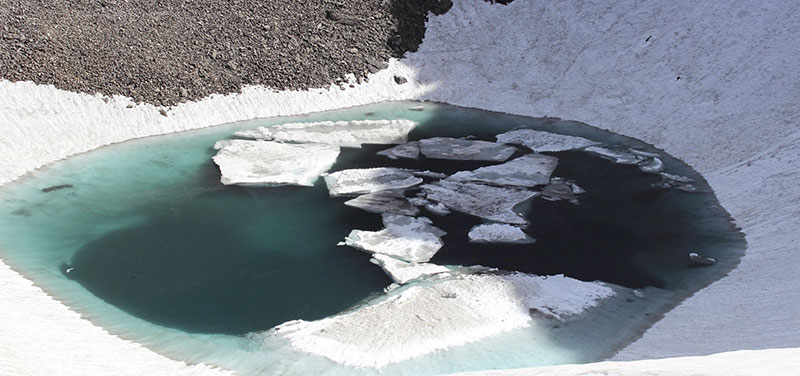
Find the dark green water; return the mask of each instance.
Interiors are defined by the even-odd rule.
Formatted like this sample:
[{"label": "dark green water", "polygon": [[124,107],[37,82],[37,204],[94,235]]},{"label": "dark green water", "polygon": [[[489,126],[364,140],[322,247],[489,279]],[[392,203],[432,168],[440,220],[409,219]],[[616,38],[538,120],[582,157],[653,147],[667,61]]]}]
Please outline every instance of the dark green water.
[{"label": "dark green water", "polygon": [[[392,281],[360,251],[335,245],[352,229],[378,230],[381,216],[344,206],[345,198],[330,198],[321,180],[313,187],[246,188],[221,186],[217,168],[211,161],[213,143],[236,130],[290,121],[347,120],[370,118],[408,118],[421,122],[410,138],[473,136],[492,141],[495,134],[521,126],[586,137],[612,145],[620,144],[653,151],[647,144],[576,123],[514,116],[428,103],[424,112],[407,111],[409,102],[379,104],[301,117],[262,120],[134,141],[108,147],[57,163],[2,188],[0,220],[0,250],[3,259],[57,297],[114,333],[142,342],[169,356],[258,372],[293,369],[290,365],[263,368],[267,362],[298,361],[291,356],[266,356],[262,352],[288,350],[255,348],[237,335],[263,330],[292,319],[313,320],[333,315],[381,291]],[[466,234],[480,219],[456,213],[443,217],[429,215],[435,225],[447,231],[445,246],[432,261],[440,264],[481,265],[540,274],[562,274],[587,281],[600,280],[631,288],[647,288],[654,291],[652,301],[627,303],[625,299],[602,306],[594,325],[587,319],[549,340],[553,355],[499,355],[473,345],[450,351],[452,358],[434,356],[384,370],[390,374],[412,368],[417,373],[432,373],[596,360],[630,340],[665,309],[734,268],[744,251],[744,240],[701,177],[679,161],[662,154],[668,172],[698,179],[699,194],[651,187],[659,178],[629,166],[616,165],[588,153],[572,152],[551,153],[561,159],[554,175],[572,180],[588,192],[579,196],[580,205],[535,199],[526,212],[531,224],[525,231],[538,240],[535,244],[502,246],[468,243]],[[361,149],[344,149],[333,170],[358,167],[393,166],[427,169],[448,173],[483,166],[489,163],[454,161],[394,161],[373,155],[388,146],[368,145]],[[691,249],[720,260],[707,268],[690,267],[686,255]],[[478,361],[466,361],[477,351],[490,354]],[[44,193],[41,189],[63,184],[72,186]],[[334,367],[324,362],[303,369]]]}]

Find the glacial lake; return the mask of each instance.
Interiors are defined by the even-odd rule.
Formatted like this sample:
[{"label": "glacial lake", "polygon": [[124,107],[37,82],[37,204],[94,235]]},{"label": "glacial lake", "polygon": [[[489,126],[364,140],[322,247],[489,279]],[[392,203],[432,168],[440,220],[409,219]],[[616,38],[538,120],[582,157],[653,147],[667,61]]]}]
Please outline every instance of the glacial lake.
[{"label": "glacial lake", "polygon": [[[575,122],[516,116],[425,102],[423,111],[409,110],[419,102],[389,102],[308,115],[254,120],[116,144],[48,165],[0,188],[0,258],[75,311],[114,334],[138,342],[166,356],[192,363],[206,362],[247,374],[432,374],[594,361],[606,358],[637,337],[668,310],[693,293],[725,275],[737,265],[746,247],[743,234],[736,228],[701,175],[682,162],[642,142]],[[312,187],[245,187],[221,185],[219,168],[212,162],[214,142],[231,138],[233,131],[290,122],[402,118],[421,123],[408,137],[413,141],[437,136],[464,137],[492,141],[497,134],[520,127],[588,138],[610,147],[631,148],[660,155],[666,173],[694,179],[691,192],[663,185],[664,177],[578,150],[548,153],[560,159],[554,175],[577,184],[587,192],[578,196],[579,204],[535,198],[522,211],[531,224],[524,231],[536,240],[535,244],[501,245],[468,242],[467,232],[482,219],[456,212],[443,216],[422,212],[445,232],[444,246],[430,262],[442,265],[478,265],[542,275],[561,274],[584,281],[603,281],[614,285],[617,294],[578,319],[561,324],[542,320],[529,327],[377,369],[346,367],[292,348],[286,341],[261,339],[252,335],[293,319],[314,320],[340,313],[381,296],[392,281],[363,251],[337,245],[352,229],[375,230],[382,228],[380,215],[343,205],[348,197],[330,197],[322,178]],[[432,160],[393,160],[374,154],[392,145],[365,145],[361,148],[344,148],[332,170],[372,167],[403,167],[450,173],[494,164],[488,162]],[[718,262],[704,267],[690,264],[687,254],[693,250]]]}]

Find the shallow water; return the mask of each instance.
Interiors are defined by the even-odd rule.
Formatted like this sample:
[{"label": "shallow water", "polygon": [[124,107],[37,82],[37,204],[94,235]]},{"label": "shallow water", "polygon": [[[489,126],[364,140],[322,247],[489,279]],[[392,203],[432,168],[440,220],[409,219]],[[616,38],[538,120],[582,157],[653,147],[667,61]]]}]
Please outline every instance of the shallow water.
[{"label": "shallow water", "polygon": [[[242,188],[221,186],[217,168],[211,161],[213,142],[229,137],[235,130],[291,121],[409,118],[422,124],[410,134],[412,139],[440,136],[471,136],[492,141],[495,134],[521,126],[590,138],[605,143],[655,151],[644,143],[573,122],[522,117],[427,103],[423,112],[406,110],[417,103],[393,102],[297,117],[264,119],[121,143],[58,162],[3,187],[0,214],[0,251],[4,260],[56,297],[113,333],[141,342],[159,352],[181,360],[209,362],[248,373],[351,373],[355,371],[318,357],[304,355],[279,342],[260,343],[243,334],[267,329],[291,319],[316,319],[332,315],[378,294],[391,282],[379,268],[369,263],[369,255],[336,245],[352,229],[378,230],[381,216],[342,205],[346,198],[329,198],[321,178],[315,187]],[[630,166],[616,165],[585,152],[549,153],[561,159],[554,175],[574,181],[588,192],[579,196],[580,205],[535,199],[528,208],[529,234],[538,240],[534,245],[497,246],[467,243],[466,231],[481,220],[457,212],[443,218],[428,214],[446,232],[445,246],[432,261],[440,264],[485,265],[540,274],[563,274],[587,281],[601,280],[630,288],[643,288],[648,298],[635,299],[627,288],[582,319],[564,325],[539,319],[532,327],[386,367],[382,374],[425,374],[599,360],[634,338],[670,306],[733,269],[744,251],[744,241],[701,177],[688,166],[662,153],[667,172],[695,178],[700,194],[650,187],[660,179]],[[394,161],[373,155],[388,146],[367,146],[361,149],[344,149],[333,170],[356,167],[397,166],[421,168],[448,173],[490,164],[481,162],[428,161]],[[691,249],[720,260],[709,268],[690,267],[686,255]]]}]

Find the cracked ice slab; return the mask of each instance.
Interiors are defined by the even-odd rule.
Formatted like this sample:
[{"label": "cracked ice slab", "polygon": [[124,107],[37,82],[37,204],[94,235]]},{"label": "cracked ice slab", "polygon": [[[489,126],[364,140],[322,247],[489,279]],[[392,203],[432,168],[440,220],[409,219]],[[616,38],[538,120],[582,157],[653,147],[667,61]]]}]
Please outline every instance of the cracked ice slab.
[{"label": "cracked ice slab", "polygon": [[286,144],[274,142],[242,140],[224,140],[217,142],[213,147],[219,151],[212,159],[219,166],[221,173],[221,182],[226,185],[289,185],[312,186],[319,176],[330,168],[336,160],[340,152],[339,146],[319,144]]},{"label": "cracked ice slab", "polygon": [[420,148],[418,142],[411,142],[399,145],[394,147],[377,152],[376,154],[387,157],[391,159],[397,159],[401,158],[412,159],[418,159],[420,154]]},{"label": "cracked ice slab", "polygon": [[385,228],[377,231],[352,230],[345,239],[344,244],[367,252],[386,255],[406,261],[419,263],[429,261],[443,245],[441,237],[446,234],[443,230],[433,226],[425,219],[395,214],[383,214],[382,218]]},{"label": "cracked ice slab", "polygon": [[323,177],[327,185],[330,195],[334,196],[355,194],[359,195],[392,189],[400,189],[407,188],[422,183],[423,179],[414,175],[413,171],[399,168],[395,168],[377,167],[379,168],[351,169],[334,172]]},{"label": "cracked ice slab", "polygon": [[422,188],[426,198],[440,203],[453,210],[472,215],[492,221],[512,224],[525,225],[529,222],[513,210],[516,206],[538,195],[539,193],[523,189],[494,187],[482,184],[457,182],[445,180],[435,183],[423,185]]},{"label": "cracked ice slab", "polygon": [[560,320],[566,320],[597,305],[600,301],[614,295],[614,290],[601,283],[580,281],[560,275],[552,276],[538,276],[521,273],[503,274],[466,274],[443,278],[428,285],[397,289],[370,305],[339,315],[312,322],[297,320],[284,323],[274,330],[258,334],[262,336],[280,336],[289,340],[292,346],[306,352],[322,356],[347,366],[379,368],[436,351],[477,341],[490,336],[531,325],[530,309],[534,309]]},{"label": "cracked ice slab", "polygon": [[516,144],[528,147],[535,152],[556,152],[582,148],[589,146],[598,145],[599,143],[582,137],[570,136],[529,129],[519,129],[503,133],[496,136],[498,142],[506,144]]},{"label": "cracked ice slab", "polygon": [[421,152],[425,157],[435,159],[462,160],[475,160],[501,162],[506,160],[518,150],[515,147],[487,141],[470,140],[442,137],[436,137],[417,141]]},{"label": "cracked ice slab", "polygon": [[397,119],[395,120],[371,120],[339,121],[335,122],[329,121],[305,123],[289,123],[238,131],[233,134],[239,137],[295,143],[321,143],[352,147],[359,147],[363,144],[394,144],[406,142],[409,132],[419,124],[408,119]]},{"label": "cracked ice slab", "polygon": [[482,224],[475,226],[469,231],[468,236],[471,242],[490,243],[519,244],[533,244],[536,240],[529,236],[516,226],[505,224],[491,223],[489,224]]},{"label": "cracked ice slab", "polygon": [[439,265],[428,263],[414,263],[401,260],[382,254],[375,254],[369,261],[381,267],[392,280],[396,283],[402,285],[414,280],[437,274],[450,272],[450,269]]},{"label": "cracked ice slab", "polygon": [[411,216],[415,216],[419,214],[420,210],[405,198],[401,190],[386,190],[359,196],[344,203],[345,205],[358,208],[369,212],[378,213],[388,213],[401,214]]},{"label": "cracked ice slab", "polygon": [[529,154],[498,165],[489,166],[470,171],[460,171],[447,178],[447,180],[458,181],[484,182],[499,185],[508,185],[526,187],[532,187],[549,183],[550,178],[558,163],[558,158],[540,154]]}]

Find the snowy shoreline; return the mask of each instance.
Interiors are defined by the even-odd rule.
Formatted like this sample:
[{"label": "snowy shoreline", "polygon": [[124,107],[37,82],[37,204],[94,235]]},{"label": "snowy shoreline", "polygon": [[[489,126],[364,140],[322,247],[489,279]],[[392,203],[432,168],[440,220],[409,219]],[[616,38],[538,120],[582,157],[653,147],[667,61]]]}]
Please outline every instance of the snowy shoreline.
[{"label": "snowy shoreline", "polygon": [[[520,1],[490,9],[482,1],[458,1],[447,15],[432,17],[421,49],[352,88],[279,93],[260,87],[246,87],[242,94],[219,96],[173,107],[164,118],[157,107],[141,104],[128,109],[131,100],[117,96],[107,103],[99,96],[71,93],[33,84],[0,81],[0,122],[4,128],[0,140],[0,185],[46,164],[105,145],[132,139],[255,118],[305,113],[389,100],[424,99],[530,116],[556,116],[586,123],[649,142],[692,165],[707,178],[720,200],[746,234],[749,246],[740,266],[725,277],[686,300],[615,357],[621,360],[708,354],[737,350],[800,347],[800,290],[792,277],[800,270],[800,254],[794,250],[800,226],[800,175],[800,133],[796,119],[800,118],[800,72],[790,64],[800,56],[800,20],[791,4],[779,3],[752,11],[759,3],[741,2],[698,9],[688,2],[642,4],[624,0],[602,5],[554,5],[550,7]],[[0,373],[17,374],[79,373],[84,374],[220,374],[222,370],[170,360],[137,344],[114,337],[85,320],[0,261],[0,299],[9,303],[0,310],[0,331],[5,335],[0,347]],[[764,363],[788,364],[796,359],[797,350],[770,350],[748,354]],[[706,359],[735,367],[731,357],[715,356]],[[564,375],[596,369],[591,365],[565,369]],[[657,363],[660,370],[678,369],[680,361]],[[393,75],[408,77],[408,83],[396,85]],[[536,24],[536,33],[517,32]],[[735,14],[736,19],[722,18],[719,14]]]}]

